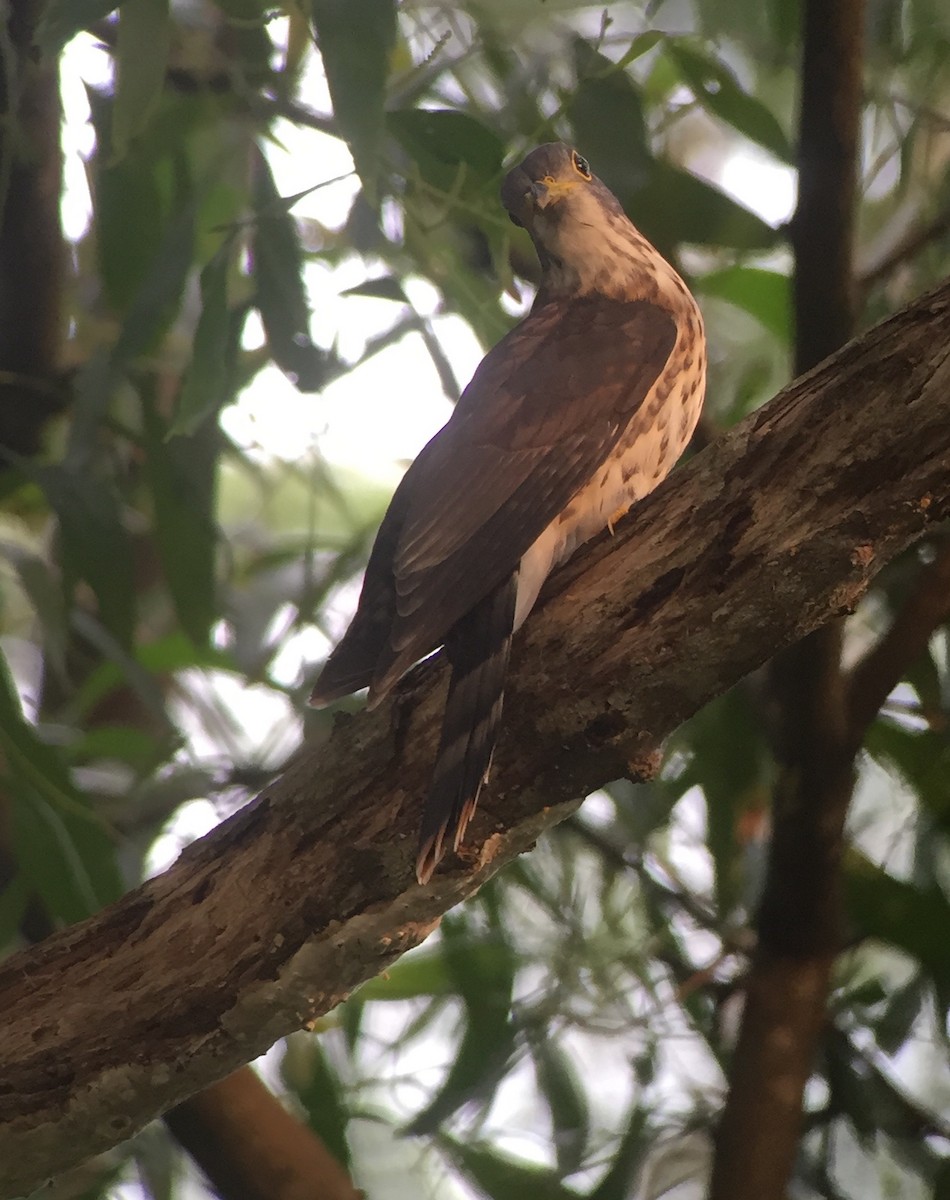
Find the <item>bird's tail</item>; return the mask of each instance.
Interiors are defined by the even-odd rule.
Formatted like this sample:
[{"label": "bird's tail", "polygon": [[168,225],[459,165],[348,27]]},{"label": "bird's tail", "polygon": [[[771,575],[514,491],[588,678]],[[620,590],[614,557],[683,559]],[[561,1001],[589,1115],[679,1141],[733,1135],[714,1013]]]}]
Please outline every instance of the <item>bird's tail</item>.
[{"label": "bird's tail", "polygon": [[479,793],[489,773],[501,715],[514,621],[518,576],[517,569],[454,626],[444,645],[452,669],[437,759],[421,825],[416,874],[421,883],[427,882],[450,844],[456,851],[477,805]]}]

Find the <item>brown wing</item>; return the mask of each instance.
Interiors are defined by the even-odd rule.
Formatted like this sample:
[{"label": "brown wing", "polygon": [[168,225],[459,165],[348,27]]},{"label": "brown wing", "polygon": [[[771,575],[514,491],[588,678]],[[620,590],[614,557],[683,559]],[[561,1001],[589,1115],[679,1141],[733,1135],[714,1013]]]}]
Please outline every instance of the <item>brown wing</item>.
[{"label": "brown wing", "polygon": [[410,665],[440,645],[454,624],[511,573],[529,547],[605,461],[665,365],[675,341],[675,323],[670,313],[647,301],[629,303],[593,296],[538,307],[485,357],[445,427],[425,447],[403,479],[381,527],[367,569],[357,617],[327,665],[314,693],[319,703],[371,682],[378,699]]}]

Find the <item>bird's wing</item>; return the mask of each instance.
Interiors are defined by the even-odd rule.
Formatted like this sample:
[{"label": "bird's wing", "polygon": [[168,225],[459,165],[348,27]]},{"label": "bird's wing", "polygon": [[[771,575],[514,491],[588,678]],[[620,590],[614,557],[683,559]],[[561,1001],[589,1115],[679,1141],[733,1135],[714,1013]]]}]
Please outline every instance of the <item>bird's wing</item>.
[{"label": "bird's wing", "polygon": [[549,303],[536,310],[485,357],[445,428],[425,447],[404,481],[400,522],[391,568],[396,597],[394,618],[375,673],[379,682],[401,664],[403,669],[441,643],[454,623],[511,573],[530,546],[608,459],[619,437],[660,376],[676,341],[673,315],[649,301],[623,302],[593,295],[564,303]]}]

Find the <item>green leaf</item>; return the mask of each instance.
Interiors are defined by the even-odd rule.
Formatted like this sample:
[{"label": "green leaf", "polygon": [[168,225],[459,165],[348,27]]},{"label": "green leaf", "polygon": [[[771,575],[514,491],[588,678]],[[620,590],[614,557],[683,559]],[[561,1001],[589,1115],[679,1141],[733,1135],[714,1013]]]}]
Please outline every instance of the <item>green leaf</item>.
[{"label": "green leaf", "polygon": [[792,324],[791,279],[786,275],[758,268],[734,266],[699,277],[696,281],[697,290],[709,295],[717,296],[742,309],[760,321],[762,325],[786,346],[791,342]]},{"label": "green leaf", "polygon": [[134,656],[111,653],[109,646],[99,646],[105,658],[84,681],[74,701],[74,706],[79,714],[87,713],[116,688],[131,686],[148,709],[163,723],[167,722],[163,693],[155,678],[194,667],[227,671],[234,671],[234,657],[228,652],[207,646],[197,646],[184,632],[177,631],[146,645],[136,647]]},{"label": "green leaf", "polygon": [[735,77],[723,63],[715,58],[704,54],[681,39],[669,39],[666,44],[666,52],[676,64],[683,80],[703,106],[748,139],[764,147],[783,162],[792,162],[792,152],[788,139],[772,112],[760,101],[751,96],[740,87]]},{"label": "green leaf", "polygon": [[641,96],[637,85],[619,66],[595,50],[584,39],[576,38],[573,44],[577,85],[565,111],[574,131],[574,142],[591,162],[595,171],[614,192],[620,194],[642,187],[649,176],[653,157],[649,146]]},{"label": "green leaf", "polygon": [[471,1141],[459,1141],[440,1134],[438,1141],[440,1148],[478,1188],[486,1196],[496,1200],[577,1200],[578,1194],[561,1183],[556,1173],[532,1163],[518,1160]]},{"label": "green leaf", "polygon": [[42,645],[47,664],[65,678],[67,641],[67,616],[61,583],[48,562],[25,547],[16,543],[0,540],[0,554],[11,562],[33,607],[42,629]]},{"label": "green leaf", "polygon": [[228,39],[229,55],[239,64],[244,79],[256,83],[271,82],[270,61],[274,48],[267,31],[267,25],[275,11],[281,7],[290,8],[292,17],[300,12],[297,4],[276,5],[270,0],[215,0],[228,19]]},{"label": "green leaf", "polygon": [[195,332],[191,362],[185,374],[174,419],[169,430],[169,436],[194,433],[208,418],[215,416],[231,395],[234,376],[235,360],[238,347],[227,299],[227,282],[232,251],[231,243],[227,243],[208,263],[201,275],[202,310]]},{"label": "green leaf", "polygon": [[362,296],[408,303],[407,297],[400,281],[394,276],[385,276],[369,280],[339,293],[343,296]]},{"label": "green leaf", "polygon": [[731,248],[744,251],[770,249],[783,236],[754,213],[708,182],[673,164],[656,159],[646,184],[630,193],[622,193],[619,197],[634,221],[661,250],[670,250],[682,242]]},{"label": "green leaf", "polygon": [[84,732],[80,737],[63,747],[63,752],[73,762],[84,763],[96,760],[109,760],[127,763],[143,771],[159,762],[162,754],[167,752],[168,746],[150,733],[134,727],[115,725],[102,725]]},{"label": "green leaf", "polygon": [[515,1030],[510,1017],[514,965],[510,947],[496,918],[492,924],[493,939],[487,954],[484,940],[471,938],[463,918],[446,915],[441,924],[442,944],[447,970],[465,1007],[465,1031],[454,1062],[435,1097],[407,1128],[409,1134],[431,1133],[448,1117],[464,1105],[488,1097],[513,1053],[515,1041]]},{"label": "green leaf", "polygon": [[590,1128],[590,1117],[586,1096],[572,1061],[560,1047],[556,1039],[543,1035],[530,1040],[538,1085],[548,1105],[551,1116],[558,1169],[562,1175],[570,1175],[580,1168],[586,1151]]},{"label": "green leaf", "polygon": [[402,109],[387,114],[387,126],[413,161],[423,178],[439,190],[447,192],[463,186],[467,198],[474,188],[494,186],[501,175],[505,151],[504,143],[493,130],[469,114],[452,110]]},{"label": "green leaf", "polygon": [[125,156],[131,142],[144,128],[155,110],[162,95],[171,39],[171,24],[168,0],[132,0],[120,10],[116,50],[116,82],[112,121],[111,151],[116,160]]},{"label": "green leaf", "polygon": [[19,933],[21,924],[30,902],[31,889],[28,880],[23,872],[18,870],[12,879],[7,879],[0,893],[0,951],[6,951]]},{"label": "green leaf", "polygon": [[274,360],[294,381],[301,391],[318,391],[326,379],[327,356],[312,341],[310,335],[310,313],[303,277],[304,258],[294,221],[280,206],[281,201],[269,166],[263,156],[258,156],[255,173],[254,203],[257,215],[252,242],[253,273],[256,290],[255,299]]},{"label": "green leaf", "polygon": [[20,703],[5,661],[0,657],[0,747],[6,768],[6,784],[11,797],[13,830],[18,864],[31,889],[40,894],[52,917],[69,923],[85,918],[122,893],[113,837],[73,784],[63,761],[54,749],[42,742],[23,716]]},{"label": "green leaf", "polygon": [[288,1043],[282,1064],[282,1073],[286,1082],[293,1090],[306,1111],[309,1127],[317,1134],[333,1155],[345,1167],[349,1166],[351,1155],[346,1133],[349,1118],[340,1081],[332,1067],[317,1037],[309,1036],[304,1045]]},{"label": "green leaf", "polygon": [[157,253],[132,301],[113,351],[113,362],[117,364],[129,362],[150,350],[164,334],[178,312],[186,281],[192,269],[195,241],[195,203],[189,202],[168,222]]},{"label": "green leaf", "polygon": [[690,756],[689,764],[676,783],[682,791],[693,785],[700,786],[705,794],[708,828],[708,845],[714,861],[717,907],[725,915],[739,902],[749,905],[751,899],[745,889],[743,848],[736,835],[742,812],[759,807],[761,794],[767,791],[769,754],[764,739],[760,720],[745,689],[737,687],[710,703],[686,723],[675,737],[677,750]]},{"label": "green leaf", "polygon": [[106,18],[111,12],[120,6],[122,0],[46,0],[41,18],[36,29],[34,42],[44,56],[56,57],[61,49],[79,32]]},{"label": "green leaf", "polygon": [[631,1109],[627,1123],[606,1175],[590,1195],[589,1200],[625,1200],[629,1196],[632,1183],[645,1153],[650,1147],[652,1140],[647,1129],[644,1111],[635,1104]]},{"label": "green leaf", "polygon": [[197,646],[207,642],[211,624],[215,617],[215,557],[218,541],[214,513],[215,483],[220,437],[216,422],[207,419],[192,436],[168,440],[168,428],[151,399],[143,393],[143,413],[146,444],[146,474],[154,505],[156,537],[168,585],[182,627]]},{"label": "green leaf", "polygon": [[132,544],[122,522],[119,500],[111,480],[95,473],[87,463],[67,459],[64,463],[32,468],[32,472],[58,519],[67,589],[81,579],[89,584],[97,599],[99,618],[120,645],[126,647],[131,645],[136,606]]},{"label": "green leaf", "polygon": [[659,30],[650,30],[633,38],[627,50],[616,63],[617,67],[621,69],[626,68],[629,64],[643,56],[664,40],[667,35]]},{"label": "green leaf", "polygon": [[917,794],[936,824],[945,830],[950,830],[950,743],[945,733],[928,730],[910,730],[886,718],[875,722],[868,732],[865,744],[867,750],[874,758],[896,769]]},{"label": "green leaf", "polygon": [[915,1026],[927,1009],[929,988],[916,971],[907,984],[888,995],[884,1015],[873,1025],[877,1044],[884,1053],[894,1056],[910,1037]]},{"label": "green leaf", "polygon": [[889,943],[916,958],[941,989],[950,986],[950,943],[946,937],[950,925],[950,903],[940,889],[934,886],[923,888],[896,879],[856,852],[851,852],[846,865],[846,895],[849,915],[860,933]]},{"label": "green leaf", "polygon": [[932,1196],[932,1200],[950,1200],[950,1158],[943,1162],[938,1171],[934,1183],[934,1188]]},{"label": "green leaf", "polygon": [[384,103],[390,56],[396,39],[396,6],[394,0],[311,0],[311,10],[317,44],[321,54],[337,124],[352,153],[356,168],[371,203],[376,204],[378,163],[384,123]]},{"label": "green leaf", "polygon": [[421,996],[430,997],[454,994],[454,984],[447,970],[442,949],[426,949],[404,956],[380,975],[362,985],[357,994],[360,1000],[397,1001],[417,998]]},{"label": "green leaf", "polygon": [[[100,151],[93,164],[97,201],[94,214],[99,272],[107,301],[117,313],[125,312],[157,256],[162,239],[171,185],[169,163],[163,159],[155,162],[143,161],[138,153],[111,164],[104,163],[104,143],[99,140]],[[101,123],[96,121],[97,134],[101,138]],[[93,103],[94,114],[102,107]]]}]

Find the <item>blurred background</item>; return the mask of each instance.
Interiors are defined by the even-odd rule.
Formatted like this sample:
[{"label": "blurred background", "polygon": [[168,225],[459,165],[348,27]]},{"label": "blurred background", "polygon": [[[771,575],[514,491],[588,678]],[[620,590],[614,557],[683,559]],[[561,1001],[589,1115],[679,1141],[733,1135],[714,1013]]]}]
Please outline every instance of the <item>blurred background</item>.
[{"label": "blurred background", "polygon": [[[391,1],[125,0],[10,0],[0,51],[6,118],[0,130],[0,711],[0,945],[8,953],[92,912],[154,872],[260,789],[305,734],[324,736],[333,714],[304,711],[309,682],[352,612],[373,533],[402,470],[445,419],[481,356],[529,308],[538,271],[528,238],[508,222],[497,198],[505,168],[540,141],[575,143],[643,231],[689,280],[705,314],[712,363],[700,444],[728,429],[790,380],[796,362],[789,221],[795,208],[802,14],[794,0],[678,0],[589,5],[560,0]],[[647,785],[618,780],[442,923],[441,931],[307,1032],[278,1045],[256,1066],[301,1139],[320,1139],[368,1198],[690,1199],[704,1195],[755,936],[777,767],[766,682],[754,678],[703,710],[670,740],[660,777]],[[939,619],[864,737],[846,831],[847,948],[837,956],[789,1196],[860,1199],[950,1197],[950,753],[948,627]],[[888,315],[950,273],[950,17],[942,0],[869,0],[866,13],[852,282],[856,331]],[[187,1112],[97,1159],[44,1195],[170,1200],[214,1195]],[[841,635],[844,664],[861,659],[947,548],[939,531],[884,571]],[[219,1195],[268,1194],[233,1189],[219,1173]]]}]

